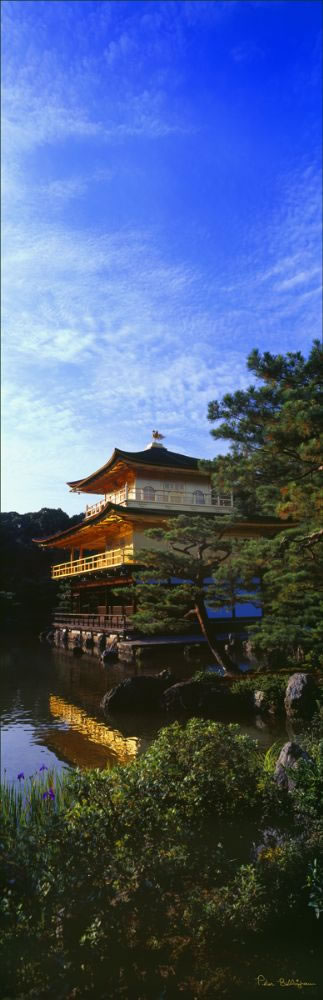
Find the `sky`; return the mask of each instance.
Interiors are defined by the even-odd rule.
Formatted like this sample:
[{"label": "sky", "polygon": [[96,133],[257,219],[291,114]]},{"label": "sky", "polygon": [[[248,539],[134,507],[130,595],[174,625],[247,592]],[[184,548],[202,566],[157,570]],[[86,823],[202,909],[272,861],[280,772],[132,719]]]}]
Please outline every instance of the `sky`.
[{"label": "sky", "polygon": [[95,498],[70,494],[65,481],[85,477],[106,462],[115,447],[136,451],[149,444],[153,428],[163,432],[168,449],[210,459],[226,447],[212,439],[207,414],[208,402],[251,383],[245,360],[254,347],[276,353],[299,350],[307,354],[314,337],[321,336],[321,115],[320,102],[321,4],[316,0],[138,0],[36,0],[4,0],[2,7],[3,278],[3,510],[30,511],[59,506],[73,515]]}]

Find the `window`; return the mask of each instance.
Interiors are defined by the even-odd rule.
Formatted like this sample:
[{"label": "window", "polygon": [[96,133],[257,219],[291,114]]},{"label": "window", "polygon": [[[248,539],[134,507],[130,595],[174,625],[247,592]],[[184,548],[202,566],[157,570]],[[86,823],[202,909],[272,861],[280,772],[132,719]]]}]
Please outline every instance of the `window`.
[{"label": "window", "polygon": [[179,491],[183,492],[185,488],[185,484],[182,482],[164,482],[163,485],[163,489],[167,491],[169,490],[178,492]]},{"label": "window", "polygon": [[155,489],[151,486],[145,486],[143,489],[143,497],[144,501],[148,502],[156,500],[155,499]]},{"label": "window", "polygon": [[204,504],[205,502],[205,498],[204,494],[202,490],[195,490],[193,494],[195,504]]}]

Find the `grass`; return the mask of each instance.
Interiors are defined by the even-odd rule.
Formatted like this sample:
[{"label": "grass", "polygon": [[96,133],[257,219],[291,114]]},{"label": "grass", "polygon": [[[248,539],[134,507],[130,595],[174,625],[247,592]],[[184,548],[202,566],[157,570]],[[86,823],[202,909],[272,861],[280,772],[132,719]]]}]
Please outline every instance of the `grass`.
[{"label": "grass", "polygon": [[6,776],[1,782],[1,803],[3,819],[18,829],[22,828],[31,823],[35,826],[41,826],[46,824],[49,814],[61,812],[73,804],[75,797],[72,791],[70,772],[58,772],[54,769],[48,769],[43,765],[39,771],[25,779],[24,771],[17,775],[19,786],[6,780]]}]

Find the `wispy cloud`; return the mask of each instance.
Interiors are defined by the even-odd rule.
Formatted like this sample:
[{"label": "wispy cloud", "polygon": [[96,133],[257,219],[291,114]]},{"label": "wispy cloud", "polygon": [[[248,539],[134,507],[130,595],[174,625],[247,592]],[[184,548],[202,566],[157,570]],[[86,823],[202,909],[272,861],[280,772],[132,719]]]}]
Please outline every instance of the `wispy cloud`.
[{"label": "wispy cloud", "polygon": [[[84,473],[100,464],[116,444],[134,449],[145,444],[151,427],[160,425],[172,447],[211,457],[215,446],[207,436],[206,413],[208,400],[248,384],[249,377],[245,369],[245,354],[249,346],[264,342],[279,350],[283,328],[285,345],[294,348],[290,319],[296,315],[305,341],[312,339],[317,323],[317,303],[313,298],[317,291],[318,265],[314,265],[316,222],[313,203],[314,175],[309,188],[307,175],[296,216],[291,217],[288,203],[279,225],[274,217],[267,236],[272,264],[265,273],[257,260],[257,251],[246,260],[238,282],[225,289],[216,278],[206,307],[201,273],[184,263],[171,262],[160,250],[157,232],[122,231],[106,234],[75,232],[43,225],[8,231],[6,242],[8,275],[5,279],[7,310],[8,373],[16,388],[6,413],[15,439],[17,424],[30,444],[25,452],[27,480],[33,440],[40,450],[51,426],[51,450],[46,449],[49,481],[82,475],[84,462],[78,436],[81,429],[83,446],[91,451]],[[106,428],[104,455],[102,454],[102,428]],[[64,440],[64,461],[62,465],[60,443]],[[30,486],[34,488],[34,472],[30,471]],[[23,388],[26,375],[31,389]],[[296,205],[291,184],[290,201]],[[299,176],[296,180],[299,195],[301,188]],[[262,235],[254,233],[256,244]],[[307,266],[301,272],[301,259]]]},{"label": "wispy cloud", "polygon": [[[282,178],[277,207],[266,230],[251,223],[248,245],[253,247],[253,252],[249,251],[235,283],[223,288],[231,307],[236,304],[249,331],[253,331],[254,344],[265,337],[272,345],[272,349],[281,350],[282,345],[291,350],[296,338],[298,346],[305,350],[314,336],[320,336],[322,315],[321,310],[321,218],[322,212],[320,174],[319,167],[305,162],[291,173]],[[293,318],[292,327],[289,321]]]},{"label": "wispy cloud", "polygon": [[[290,277],[283,280],[276,284],[276,291],[288,291],[298,286],[310,283],[312,279],[318,277],[316,276],[321,276],[321,269],[318,267],[314,267],[304,271],[305,270],[298,272]],[[318,287],[320,288],[320,284]]]},{"label": "wispy cloud", "polygon": [[116,107],[115,103],[110,117],[108,108],[103,121],[95,117],[91,119],[82,113],[82,108],[64,106],[58,101],[36,99],[26,94],[25,88],[21,89],[17,87],[12,93],[4,88],[3,99],[3,121],[4,151],[6,155],[15,157],[43,145],[66,141],[67,139],[112,141],[116,142],[132,136],[156,138],[178,133],[186,133],[190,130],[189,125],[174,119],[174,116],[166,116],[162,107],[162,94],[157,91],[144,90]]},{"label": "wispy cloud", "polygon": [[147,443],[153,426],[161,427],[168,447],[211,458],[215,449],[206,419],[207,401],[249,383],[245,357],[253,345],[273,350],[306,348],[319,327],[320,176],[315,155],[292,153],[284,158],[277,154],[280,136],[269,143],[273,162],[268,192],[260,185],[251,161],[255,152],[261,166],[257,118],[253,122],[252,107],[239,104],[240,93],[229,94],[232,74],[241,78],[266,66],[261,41],[242,30],[244,4],[231,2],[92,3],[88,2],[4,2],[6,39],[3,128],[5,171],[5,205],[3,285],[4,368],[8,388],[4,407],[12,491],[3,503],[18,508],[55,504],[76,510],[75,496],[68,500],[63,483],[99,467],[115,445],[136,450]]},{"label": "wispy cloud", "polygon": [[[242,353],[231,350],[227,360],[210,367],[209,354],[226,335],[221,318],[214,319],[204,310],[198,275],[189,267],[172,263],[163,257],[152,234],[124,232],[102,237],[68,233],[37,225],[37,231],[14,233],[7,236],[8,276],[6,281],[8,322],[7,335],[8,351],[7,370],[16,387],[5,410],[14,440],[19,423],[24,425],[24,437],[42,444],[50,423],[52,446],[46,457],[48,478],[67,479],[82,473],[82,449],[75,446],[75,426],[82,430],[83,448],[91,450],[93,465],[102,463],[102,427],[106,428],[105,448],[107,455],[116,444],[135,448],[146,443],[152,426],[159,423],[168,435],[170,445],[187,451],[187,414],[190,422],[190,450],[205,454],[214,453],[211,441],[201,446],[207,403],[216,390],[220,394],[230,387],[246,383]],[[59,456],[62,437],[73,468],[65,469]],[[34,482],[35,454],[30,467],[30,487]],[[30,387],[34,384],[36,393],[23,389],[26,373]],[[25,475],[29,478],[29,465],[27,460]],[[31,453],[29,448],[24,452],[26,460]]]},{"label": "wispy cloud", "polygon": [[37,195],[41,197],[42,193],[47,199],[58,199],[58,201],[68,201],[71,199],[79,197],[86,192],[88,185],[88,181],[85,177],[81,178],[74,177],[74,178],[57,179],[49,182],[47,185],[43,185],[37,189]]}]

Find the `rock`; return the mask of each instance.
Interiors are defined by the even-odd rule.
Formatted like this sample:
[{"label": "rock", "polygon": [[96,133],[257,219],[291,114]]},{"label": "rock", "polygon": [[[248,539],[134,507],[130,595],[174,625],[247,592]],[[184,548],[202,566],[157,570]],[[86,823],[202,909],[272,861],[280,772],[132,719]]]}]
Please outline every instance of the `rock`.
[{"label": "rock", "polygon": [[297,672],[290,677],[287,685],[284,702],[286,713],[288,717],[298,717],[306,719],[312,717],[316,708],[317,693],[318,694],[316,685],[310,674]]},{"label": "rock", "polygon": [[178,682],[165,690],[161,697],[161,707],[168,711],[174,712],[183,711],[206,711],[222,715],[227,713],[228,709],[232,712],[234,701],[228,688],[219,684],[200,681],[196,681],[192,678],[185,681]]},{"label": "rock", "polygon": [[283,747],[277,760],[274,774],[276,782],[282,788],[286,788],[289,792],[295,788],[295,781],[291,772],[295,772],[299,766],[300,761],[303,761],[310,765],[313,764],[312,757],[296,743],[289,741]]},{"label": "rock", "polygon": [[195,710],[203,707],[204,699],[204,691],[205,685],[191,679],[185,681],[179,682],[172,686],[167,688],[163,693],[161,699],[161,705],[168,711]]},{"label": "rock", "polygon": [[267,711],[268,707],[267,697],[264,691],[259,689],[253,692],[253,702],[254,708],[258,711]]},{"label": "rock", "polygon": [[116,711],[138,711],[157,708],[163,691],[170,684],[170,673],[167,671],[162,671],[158,676],[145,675],[128,678],[106,693],[101,703],[101,706],[105,712]]}]

